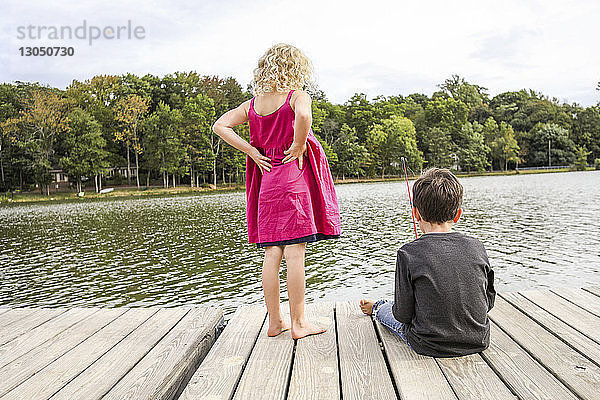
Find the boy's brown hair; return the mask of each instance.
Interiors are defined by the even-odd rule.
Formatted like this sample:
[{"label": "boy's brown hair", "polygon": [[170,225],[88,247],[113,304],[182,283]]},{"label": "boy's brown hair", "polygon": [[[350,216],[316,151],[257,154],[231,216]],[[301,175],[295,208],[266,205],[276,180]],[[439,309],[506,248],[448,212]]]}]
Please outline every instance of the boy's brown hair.
[{"label": "boy's brown hair", "polygon": [[425,171],[420,178],[417,179],[413,186],[413,204],[418,210],[422,217],[426,222],[439,224],[453,220],[462,204],[463,188],[457,178],[447,169],[432,168]]}]

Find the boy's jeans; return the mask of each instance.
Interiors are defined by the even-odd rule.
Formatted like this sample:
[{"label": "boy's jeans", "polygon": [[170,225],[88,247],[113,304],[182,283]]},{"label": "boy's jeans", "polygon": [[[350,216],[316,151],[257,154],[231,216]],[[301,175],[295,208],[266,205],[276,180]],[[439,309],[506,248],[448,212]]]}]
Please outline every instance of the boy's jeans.
[{"label": "boy's jeans", "polygon": [[412,348],[408,342],[406,337],[403,331],[403,323],[396,320],[392,313],[392,308],[393,302],[386,300],[381,299],[375,302],[373,306],[372,313],[376,320],[391,330],[395,334],[401,338]]}]

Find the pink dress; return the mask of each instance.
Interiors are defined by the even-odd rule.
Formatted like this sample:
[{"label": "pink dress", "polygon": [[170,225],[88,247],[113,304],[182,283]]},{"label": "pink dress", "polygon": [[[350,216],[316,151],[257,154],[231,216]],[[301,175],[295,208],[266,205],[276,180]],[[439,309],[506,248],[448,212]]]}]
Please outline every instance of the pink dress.
[{"label": "pink dress", "polygon": [[257,114],[254,108],[254,98],[252,98],[248,114],[250,133],[250,144],[271,159],[272,169],[261,174],[260,169],[251,158],[247,156],[246,186],[248,235],[250,243],[257,243],[258,247],[306,242],[339,237],[341,231],[339,209],[330,168],[323,148],[310,129],[307,139],[307,155],[304,160],[303,170],[299,169],[297,160],[284,164],[280,163],[285,156],[284,152],[293,143],[295,114],[290,105],[290,99],[293,91],[290,91],[284,104],[271,114],[263,115]]}]

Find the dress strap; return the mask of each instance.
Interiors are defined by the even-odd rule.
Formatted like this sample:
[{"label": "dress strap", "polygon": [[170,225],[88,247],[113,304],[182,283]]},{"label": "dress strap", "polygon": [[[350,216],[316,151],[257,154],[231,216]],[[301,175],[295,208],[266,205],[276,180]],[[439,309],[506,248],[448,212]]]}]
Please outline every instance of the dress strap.
[{"label": "dress strap", "polygon": [[294,90],[290,90],[286,99],[286,103],[289,105],[290,100],[293,92],[294,92]]}]

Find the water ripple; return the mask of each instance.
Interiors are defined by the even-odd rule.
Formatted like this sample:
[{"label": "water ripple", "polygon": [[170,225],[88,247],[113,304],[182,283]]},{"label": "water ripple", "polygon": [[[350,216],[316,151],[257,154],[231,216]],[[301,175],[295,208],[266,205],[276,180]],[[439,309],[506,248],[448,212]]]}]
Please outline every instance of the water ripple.
[{"label": "water ripple", "polygon": [[[19,306],[175,306],[199,304],[218,304],[230,314],[239,304],[262,301],[260,274],[263,252],[247,242],[243,192],[199,196],[17,206],[0,208],[0,305]],[[462,180],[465,189],[464,216],[456,229],[477,237],[485,244],[496,273],[498,290],[598,284],[600,280],[600,172],[594,172],[512,176],[476,177]],[[365,295],[375,297],[392,295],[396,250],[413,237],[406,189],[403,182],[337,185],[344,235],[338,240],[309,244],[307,252],[307,301],[357,299]],[[285,291],[285,267],[282,271],[282,301],[287,299]]]}]

